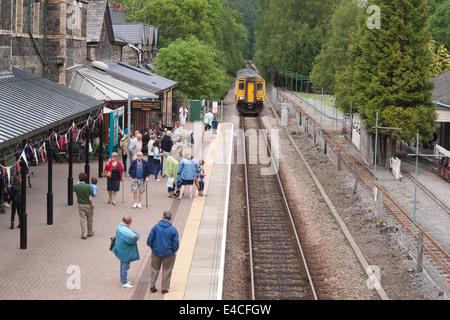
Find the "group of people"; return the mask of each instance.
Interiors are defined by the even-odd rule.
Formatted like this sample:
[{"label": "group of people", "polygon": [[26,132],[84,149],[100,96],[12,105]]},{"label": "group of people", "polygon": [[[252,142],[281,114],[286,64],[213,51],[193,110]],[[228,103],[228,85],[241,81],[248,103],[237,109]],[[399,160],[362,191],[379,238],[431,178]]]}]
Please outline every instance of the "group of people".
[{"label": "group of people", "polygon": [[[165,211],[161,220],[156,224],[151,229],[147,239],[147,244],[152,250],[150,292],[157,292],[156,283],[162,266],[163,269],[161,289],[163,294],[167,293],[170,287],[171,276],[176,257],[176,253],[179,247],[179,235],[177,229],[172,225],[171,220],[172,216],[170,212]],[[123,287],[130,288],[134,286],[127,280],[127,275],[131,262],[138,260],[140,257],[137,243],[140,238],[139,233],[131,228],[132,218],[130,215],[126,215],[122,219],[117,229],[115,237],[115,242],[112,251],[120,261],[120,280]]]},{"label": "group of people", "polygon": [[[195,191],[193,187],[195,183],[199,192],[199,196],[207,196],[203,192],[206,173],[204,172],[203,163],[199,163],[192,155],[192,151],[193,139],[192,134],[182,130],[174,137],[172,130],[165,131],[160,140],[156,134],[150,129],[143,135],[137,131],[134,134],[128,145],[122,144],[123,148],[128,148],[132,160],[128,172],[132,178],[131,189],[134,194],[134,201],[133,208],[142,208],[142,200],[149,178],[153,173],[156,183],[161,181],[159,177],[163,178],[167,177],[167,183],[168,197],[182,199],[185,191],[188,191],[189,198],[193,199]],[[115,196],[120,184],[113,190],[108,187],[108,192],[113,192],[112,197],[110,194],[110,201],[115,205]],[[123,165],[118,164],[118,170],[124,171]],[[182,129],[181,123],[175,127],[175,130]],[[144,151],[148,154],[147,159],[144,158]],[[111,170],[108,164],[104,170]],[[113,154],[116,159],[118,154]],[[122,139],[126,139],[125,135]]]},{"label": "group of people", "polygon": [[[161,268],[163,268],[162,282],[162,294],[167,293],[169,289],[172,270],[175,260],[175,254],[179,247],[178,231],[170,222],[172,216],[170,212],[164,212],[163,219],[156,224],[151,230],[147,240],[147,244],[152,250],[151,275],[151,292],[157,292],[155,285],[160,273]],[[139,253],[137,245],[140,235],[136,231],[131,228],[132,217],[126,214],[122,219],[116,231],[114,247],[111,249],[120,262],[120,280],[123,287],[129,288],[133,288],[132,284],[126,279],[131,262],[139,260]],[[81,239],[86,239],[94,235],[93,227],[94,207],[93,199],[97,196],[97,179],[93,177],[88,184],[88,175],[82,171],[79,175],[79,181],[74,187],[74,191],[77,196],[78,209],[80,218],[81,232]],[[115,166],[112,160],[106,165],[112,168],[121,168],[121,164],[116,160]],[[120,181],[122,178],[122,172],[117,172]],[[110,195],[110,200],[116,198]],[[108,186],[112,183],[108,181]]]},{"label": "group of people", "polygon": [[[198,161],[192,155],[192,135],[183,131],[183,137],[178,134],[174,136],[172,131],[166,131],[159,140],[154,132],[150,130],[143,135],[139,132],[135,132],[129,142],[121,143],[121,149],[129,148],[131,162],[128,169],[131,180],[131,188],[134,198],[133,210],[142,208],[142,198],[150,178],[153,173],[156,182],[160,182],[159,176],[168,178],[166,184],[169,197],[181,200],[185,194],[192,200],[195,194],[194,185],[197,187],[199,196],[207,196],[203,193],[206,176],[202,160]],[[178,233],[175,227],[170,222],[172,216],[170,212],[164,212],[162,219],[151,230],[147,239],[147,244],[152,250],[151,275],[150,292],[157,292],[155,284],[162,267],[162,294],[169,291],[171,274],[175,260],[175,254],[179,246]],[[112,251],[120,261],[120,280],[123,287],[133,288],[132,284],[127,280],[127,275],[131,262],[139,260],[139,253],[137,243],[140,237],[139,233],[131,228],[132,219],[131,215],[125,215],[121,220],[116,232],[115,241]],[[86,173],[79,173],[79,183],[74,186],[74,191],[77,195],[79,215],[82,233],[81,238],[86,239],[94,235],[93,227],[94,201],[96,196],[97,182],[95,178],[88,182]],[[107,180],[108,204],[117,205],[117,197],[126,167],[126,152],[122,151],[123,163],[119,160],[119,153],[113,152],[105,168]],[[126,130],[122,137],[126,140]],[[145,150],[148,156],[144,159]]]}]

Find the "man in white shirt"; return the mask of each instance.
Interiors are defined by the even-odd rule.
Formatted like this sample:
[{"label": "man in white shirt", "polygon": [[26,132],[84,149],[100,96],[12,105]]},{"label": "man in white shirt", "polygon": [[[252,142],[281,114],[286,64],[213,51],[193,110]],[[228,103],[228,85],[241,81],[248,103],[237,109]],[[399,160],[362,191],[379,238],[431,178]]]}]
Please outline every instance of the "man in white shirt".
[{"label": "man in white shirt", "polygon": [[181,108],[179,109],[180,123],[183,127],[185,124],[185,123],[188,111],[184,103],[183,103]]},{"label": "man in white shirt", "polygon": [[135,137],[136,138],[131,139],[129,146],[130,153],[133,161],[137,159],[137,153],[141,151],[142,151],[142,136],[139,132]]}]

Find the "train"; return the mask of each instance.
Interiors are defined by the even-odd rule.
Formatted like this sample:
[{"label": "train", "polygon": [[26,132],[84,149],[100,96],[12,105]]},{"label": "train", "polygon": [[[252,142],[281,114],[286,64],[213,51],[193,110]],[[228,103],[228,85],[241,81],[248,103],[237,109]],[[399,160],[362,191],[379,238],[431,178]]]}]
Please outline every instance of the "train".
[{"label": "train", "polygon": [[237,71],[236,80],[235,97],[236,107],[238,111],[242,114],[258,114],[262,111],[264,107],[265,93],[265,80],[260,76],[258,72],[253,69],[247,68]]},{"label": "train", "polygon": [[449,166],[450,160],[450,151],[449,151],[438,145],[436,145],[434,149],[435,156],[436,155],[441,157],[437,159],[438,161],[438,172],[440,176],[448,182],[450,182],[450,170]]}]

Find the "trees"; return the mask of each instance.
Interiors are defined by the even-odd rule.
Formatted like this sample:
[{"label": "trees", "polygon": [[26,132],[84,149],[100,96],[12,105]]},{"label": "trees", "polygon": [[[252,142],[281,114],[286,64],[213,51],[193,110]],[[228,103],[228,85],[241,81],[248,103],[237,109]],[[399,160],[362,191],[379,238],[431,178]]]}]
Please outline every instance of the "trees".
[{"label": "trees", "polygon": [[427,22],[428,27],[433,38],[436,42],[438,48],[443,45],[448,49],[450,49],[450,10],[450,0],[428,0],[429,9],[428,11],[430,16]]},{"label": "trees", "polygon": [[283,71],[288,70],[306,74],[310,73],[315,56],[319,53],[324,39],[324,28],[328,19],[333,0],[260,0],[260,9],[258,13],[256,37],[256,51],[254,59],[259,69],[260,74],[268,80],[271,79],[272,70],[279,71]]},{"label": "trees", "polygon": [[312,69],[311,78],[315,89],[320,90],[322,87],[325,91],[332,92],[336,92],[336,85],[342,85],[344,74],[350,62],[348,52],[350,45],[352,44],[353,38],[357,30],[356,18],[361,11],[357,5],[358,0],[343,0],[334,7],[333,13],[327,26],[327,39],[320,52],[315,58],[315,62]]},{"label": "trees", "polygon": [[401,138],[409,141],[419,133],[421,141],[430,141],[434,136],[436,115],[432,101],[432,90],[433,86],[430,80],[430,68],[431,60],[428,44],[430,38],[426,26],[426,6],[423,0],[378,0],[373,3],[380,8],[381,27],[377,29],[370,29],[366,27],[367,15],[359,21],[360,25],[360,31],[351,53],[350,77],[352,82],[351,88],[347,88],[348,92],[343,92],[351,96],[354,105],[365,118],[366,125],[369,132],[374,131],[371,127],[375,125],[376,114],[379,113],[379,127],[400,127],[401,131],[395,132],[384,130],[378,131],[382,139],[381,150],[385,156],[385,167],[389,165],[389,159],[394,151],[395,143],[394,139]]},{"label": "trees", "polygon": [[432,58],[431,67],[431,76],[434,77],[439,75],[449,70],[450,70],[450,56],[447,50],[443,44],[442,44],[436,49],[435,41],[433,39],[429,44],[429,50]]},{"label": "trees", "polygon": [[[212,99],[222,98],[225,93],[223,89],[225,74],[234,74],[245,65],[243,56],[248,46],[247,31],[242,24],[242,15],[236,11],[230,9],[226,0],[222,3],[218,0],[124,0],[126,9],[131,21],[135,22],[140,21],[158,26],[160,51],[156,60],[157,73],[172,79],[180,84],[178,88],[191,99],[207,98]],[[205,61],[212,62],[209,68],[204,65]],[[186,45],[193,45],[191,50],[186,50]],[[168,56],[179,60],[173,61],[168,61]],[[184,56],[177,55],[176,51],[183,52]],[[200,75],[201,71],[209,73]],[[218,83],[206,83],[207,81],[216,82]],[[199,53],[197,58],[193,53]],[[191,72],[194,76],[189,78]],[[199,58],[205,60],[200,62]]]},{"label": "trees", "polygon": [[178,88],[189,97],[197,99],[215,99],[223,97],[226,93],[229,85],[229,79],[225,72],[217,63],[216,51],[208,45],[198,40],[194,35],[185,40],[178,39],[170,43],[168,47],[161,49],[155,60],[155,65],[157,69],[157,74],[178,82]]}]

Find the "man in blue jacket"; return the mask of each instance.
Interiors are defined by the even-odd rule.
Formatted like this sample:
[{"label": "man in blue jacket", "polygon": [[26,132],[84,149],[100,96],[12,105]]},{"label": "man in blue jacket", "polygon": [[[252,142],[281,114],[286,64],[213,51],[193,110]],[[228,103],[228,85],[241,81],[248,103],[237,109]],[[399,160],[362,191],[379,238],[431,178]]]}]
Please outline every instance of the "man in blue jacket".
[{"label": "man in blue jacket", "polygon": [[141,203],[143,194],[146,190],[146,185],[148,181],[148,177],[150,174],[150,167],[146,160],[143,159],[143,154],[140,150],[137,154],[137,159],[132,161],[129,169],[129,173],[132,178],[131,187],[134,197],[135,202],[132,208],[137,208],[142,209]]},{"label": "man in blue jacket", "polygon": [[131,216],[127,215],[123,217],[121,222],[117,229],[115,243],[114,247],[112,251],[121,262],[120,273],[120,279],[123,287],[130,288],[134,288],[127,280],[127,273],[130,267],[130,263],[133,261],[139,260],[140,256],[138,251],[137,242],[140,237],[138,233],[130,228],[132,220]]},{"label": "man in blue jacket", "polygon": [[147,240],[147,244],[152,250],[151,274],[150,287],[150,292],[155,293],[157,290],[155,286],[162,265],[163,270],[162,275],[162,283],[161,288],[163,294],[167,293],[170,287],[170,281],[173,268],[175,262],[176,254],[175,254],[179,247],[179,238],[177,229],[171,224],[171,212],[165,211],[163,215],[163,220],[159,221],[151,230]]}]

